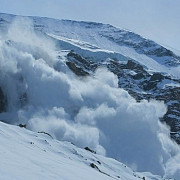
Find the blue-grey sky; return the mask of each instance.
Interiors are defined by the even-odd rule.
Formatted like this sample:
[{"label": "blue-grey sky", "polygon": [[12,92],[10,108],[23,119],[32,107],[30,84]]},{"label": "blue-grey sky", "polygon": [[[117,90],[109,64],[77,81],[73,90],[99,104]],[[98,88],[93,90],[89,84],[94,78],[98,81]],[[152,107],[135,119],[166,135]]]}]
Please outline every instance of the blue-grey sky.
[{"label": "blue-grey sky", "polygon": [[180,51],[180,0],[0,0],[0,12],[11,13],[13,14],[26,15],[43,16],[56,18],[61,19],[69,19],[78,20],[93,21],[107,23],[111,24],[117,27],[128,29],[142,35],[155,41],[159,43],[167,45],[176,49]]}]

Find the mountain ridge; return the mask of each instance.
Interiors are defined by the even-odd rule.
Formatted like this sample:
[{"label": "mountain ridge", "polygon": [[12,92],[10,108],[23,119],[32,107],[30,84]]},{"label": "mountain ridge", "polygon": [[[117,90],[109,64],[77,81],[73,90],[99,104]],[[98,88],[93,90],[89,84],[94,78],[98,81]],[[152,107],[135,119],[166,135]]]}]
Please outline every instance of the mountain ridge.
[{"label": "mountain ridge", "polygon": [[[165,58],[166,58],[166,55],[170,55],[173,59],[168,60],[167,58],[165,64],[172,66],[175,66],[180,64],[180,57],[176,55],[171,51],[167,49],[162,46],[155,43],[154,41],[150,40],[132,32],[126,31],[127,30],[122,30],[111,25],[107,24],[92,22],[79,21],[67,20],[62,20],[54,19],[46,17],[40,17],[29,16],[28,18],[32,19],[35,25],[35,29],[49,33],[47,32],[52,30],[48,29],[48,22],[51,21],[50,26],[54,28],[53,33],[59,35],[59,33],[64,33],[62,29],[64,27],[60,28],[64,23],[69,25],[69,24],[76,27],[77,24],[77,26],[81,24],[81,26],[85,26],[86,29],[91,28],[94,26],[95,29],[100,26],[100,28],[104,27],[102,33],[100,30],[100,36],[107,38],[118,44],[125,46],[131,47],[137,50],[138,53],[146,54],[153,58],[152,56],[154,53],[157,54],[158,60],[161,64],[161,56]],[[7,18],[7,15],[9,19],[11,22],[13,18],[17,17],[19,17],[14,15],[0,14],[1,16]],[[118,36],[111,36],[111,33],[118,34]],[[41,24],[39,24],[38,20],[40,20],[41,18]],[[146,44],[146,49],[142,49]],[[152,48],[154,48],[155,47],[154,51]],[[148,52],[147,48],[149,48]],[[44,25],[42,24],[45,23]],[[131,41],[128,40],[130,39]]]}]

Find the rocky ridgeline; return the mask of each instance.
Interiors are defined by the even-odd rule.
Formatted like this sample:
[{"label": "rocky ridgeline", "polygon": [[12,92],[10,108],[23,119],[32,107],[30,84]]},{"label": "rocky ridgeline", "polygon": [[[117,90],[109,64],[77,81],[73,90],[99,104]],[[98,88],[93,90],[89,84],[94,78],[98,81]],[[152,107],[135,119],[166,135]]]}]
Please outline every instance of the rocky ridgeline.
[{"label": "rocky ridgeline", "polygon": [[171,77],[161,73],[155,72],[148,72],[146,68],[134,61],[130,60],[127,62],[123,62],[115,60],[109,60],[105,62],[96,62],[88,60],[77,54],[72,50],[67,56],[67,60],[66,64],[76,75],[80,76],[84,76],[88,75],[93,74],[97,67],[105,66],[112,72],[118,76],[119,80],[119,87],[124,89],[128,91],[138,102],[144,99],[148,100],[153,99],[164,101],[167,106],[167,112],[161,120],[162,122],[166,122],[170,127],[171,131],[171,137],[180,145],[180,80],[174,79]]},{"label": "rocky ridgeline", "polygon": [[[108,24],[97,23],[93,22],[89,22],[66,20],[60,20],[48,18],[38,17],[28,17],[33,21],[35,30],[45,33],[49,33],[60,36],[65,37],[69,35],[66,31],[66,29],[70,31],[70,34],[76,34],[77,37],[86,36],[93,36],[94,32],[99,38],[103,38],[117,45],[134,49],[137,53],[145,55],[153,59],[159,63],[171,67],[180,65],[180,56],[176,55],[170,50],[152,41],[130,31],[120,29]],[[16,16],[14,15],[0,13],[0,31],[7,31],[8,27],[13,21]],[[86,34],[81,34],[83,32]]]},{"label": "rocky ridgeline", "polygon": [[[158,44],[151,40],[143,38],[143,37],[139,35],[132,32],[120,29],[117,28],[110,25],[102,25],[96,24],[96,27],[98,27],[98,32],[101,37],[104,37],[110,40],[111,41],[116,43],[121,46],[125,46],[129,48],[133,48],[134,50],[140,54],[144,54],[153,59],[154,59],[155,56],[157,60],[160,64],[163,63],[164,63],[169,66],[176,66],[180,64],[180,56],[178,56],[168,49]],[[95,26],[94,24],[90,26]]]}]

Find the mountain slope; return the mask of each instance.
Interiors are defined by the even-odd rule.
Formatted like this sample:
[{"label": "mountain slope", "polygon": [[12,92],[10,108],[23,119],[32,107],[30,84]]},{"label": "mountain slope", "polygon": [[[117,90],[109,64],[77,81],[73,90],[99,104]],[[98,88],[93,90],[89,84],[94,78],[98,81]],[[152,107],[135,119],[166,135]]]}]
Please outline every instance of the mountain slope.
[{"label": "mountain slope", "polygon": [[[178,178],[180,171],[179,163],[180,151],[179,146],[169,138],[171,130],[171,137],[179,143],[179,106],[180,102],[179,97],[180,84],[179,79],[179,57],[153,42],[127,31],[119,30],[111,26],[96,23],[80,22],[33,17],[28,18],[16,17],[12,15],[1,14],[0,27],[0,76],[0,117],[1,121],[11,124],[23,126],[35,132],[43,131],[50,134],[55,139],[71,142],[82,148],[87,146],[99,154],[115,158],[138,171],[148,171],[166,178]],[[105,172],[98,167],[90,163],[98,172]],[[170,125],[171,129],[161,123],[159,119]],[[116,169],[112,163],[110,168]],[[105,170],[106,176],[110,170]]]},{"label": "mountain slope", "polygon": [[[138,61],[142,61],[142,63],[147,63],[157,70],[158,70],[155,66],[157,63],[154,62],[157,62],[162,65],[168,66],[168,67],[180,65],[180,57],[176,55],[171,51],[161,46],[150,40],[144,38],[132,32],[121,30],[110,25],[103,24],[90,22],[81,22],[66,20],[58,20],[47,18],[33,17],[29,17],[33,21],[35,29],[36,29],[45,33],[56,35],[58,36],[88,43],[95,46],[95,48],[99,48],[104,49],[118,53]],[[13,21],[14,15],[0,14],[2,26],[6,26]],[[149,63],[143,61],[152,61],[152,63],[155,63],[154,65]],[[142,60],[143,57],[147,60]],[[160,70],[161,71],[162,67]]]},{"label": "mountain slope", "polygon": [[7,125],[0,122],[0,140],[1,144],[0,149],[1,164],[0,173],[0,179],[16,179],[20,180],[29,179],[64,179],[68,180],[77,179],[87,179],[108,180],[115,179],[128,180],[139,180],[144,178],[147,180],[155,179],[153,180],[161,180],[161,178],[157,176],[154,176],[149,173],[137,173],[133,171],[125,165],[115,160],[101,156],[89,151],[78,148],[69,142],[63,142],[57,141],[53,139],[49,135],[42,133],[34,133],[23,128]]},{"label": "mountain slope", "polygon": [[[171,128],[171,136],[180,144],[180,95],[180,71],[179,60],[180,58],[171,51],[159,45],[152,41],[128,31],[118,29],[110,25],[106,25],[98,23],[86,22],[81,22],[66,20],[56,20],[48,18],[30,17],[34,24],[35,29],[46,34],[56,41],[57,47],[66,50],[73,50],[77,54],[86,59],[90,60],[94,68],[88,67],[88,69],[81,63],[80,65],[78,61],[72,61],[90,73],[95,70],[99,66],[108,66],[108,69],[119,76],[119,86],[125,89],[138,100],[143,99],[151,99],[164,100],[168,107],[168,111],[163,119]],[[129,72],[125,72],[118,64],[122,61],[127,62],[132,59],[136,64],[140,64],[142,70],[135,70],[136,75],[129,74]],[[1,25],[4,29],[8,28],[9,24],[13,21],[14,15],[1,14]],[[130,67],[126,67],[125,69],[134,71],[135,64]],[[117,64],[114,60],[120,61]],[[110,58],[114,61],[109,61]]]}]

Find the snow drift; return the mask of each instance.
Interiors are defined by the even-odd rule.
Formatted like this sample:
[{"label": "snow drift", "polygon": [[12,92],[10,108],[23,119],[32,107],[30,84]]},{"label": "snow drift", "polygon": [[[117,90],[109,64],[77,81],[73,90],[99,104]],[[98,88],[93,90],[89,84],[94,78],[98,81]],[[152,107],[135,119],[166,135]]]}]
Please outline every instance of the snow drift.
[{"label": "snow drift", "polygon": [[55,138],[59,140],[64,140],[72,142],[78,146],[83,148],[87,146],[95,150],[100,154],[115,158],[130,166],[137,171],[147,171],[167,177],[172,177],[176,178],[180,177],[180,148],[173,142],[169,139],[169,128],[159,122],[159,118],[163,116],[166,111],[166,107],[163,102],[151,101],[146,101],[136,102],[125,90],[118,88],[118,78],[112,73],[103,68],[96,69],[94,76],[84,77],[76,77],[67,67],[62,60],[66,58],[63,53],[56,53],[59,51],[53,41],[44,34],[34,31],[32,22],[28,19],[18,18],[11,25],[7,34],[0,35],[0,84],[7,99],[8,105],[7,112],[0,114],[0,118],[5,122],[13,124],[26,124],[28,129],[35,131],[44,131],[50,134]]}]

